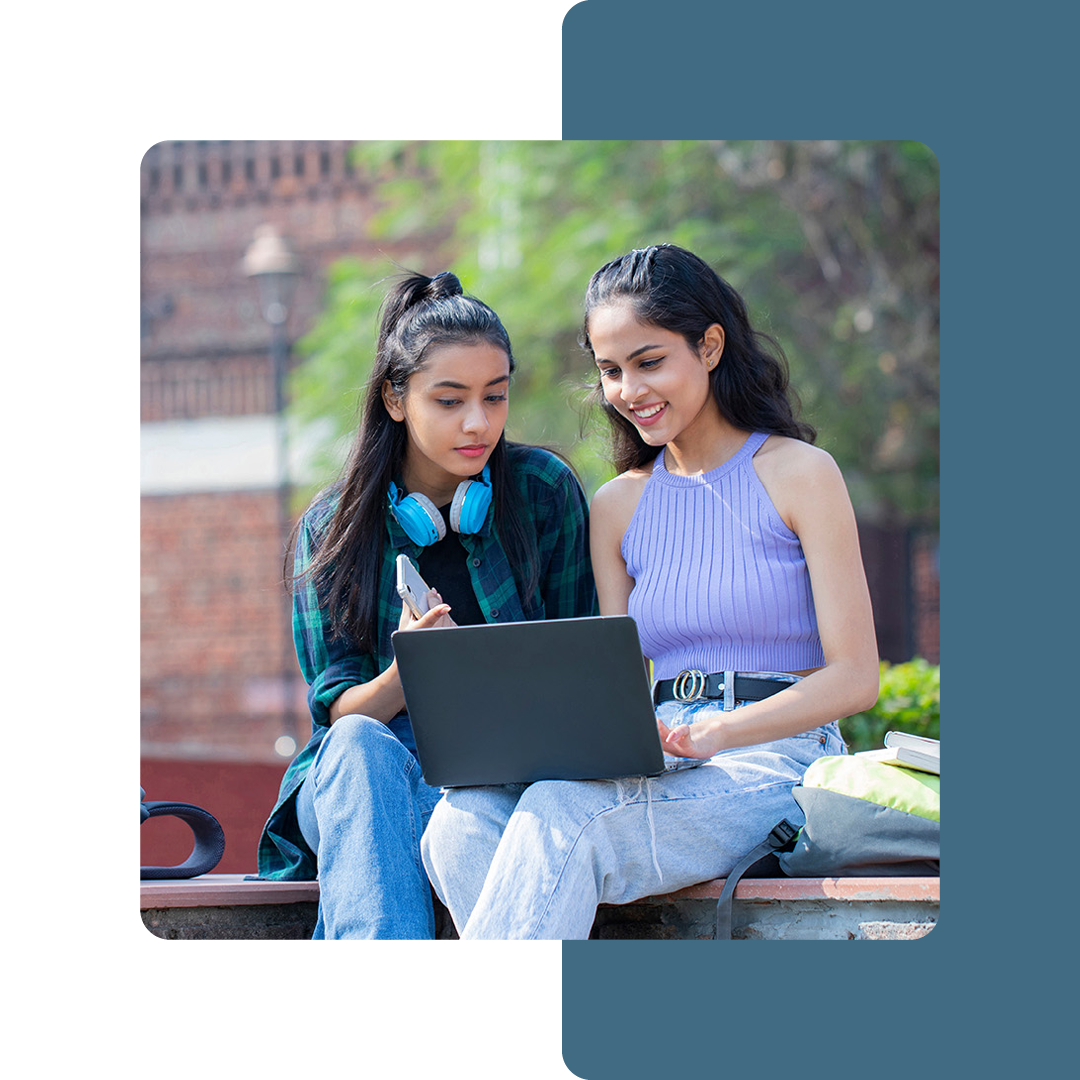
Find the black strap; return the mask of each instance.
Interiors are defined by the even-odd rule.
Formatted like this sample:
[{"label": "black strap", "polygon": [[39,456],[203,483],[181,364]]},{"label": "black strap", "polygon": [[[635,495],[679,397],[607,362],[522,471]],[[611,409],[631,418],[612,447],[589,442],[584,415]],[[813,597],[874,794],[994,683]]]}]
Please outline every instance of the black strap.
[{"label": "black strap", "polygon": [[[760,701],[787,688],[799,679],[793,676],[790,683],[774,679],[756,678],[752,676],[736,673],[734,680],[734,695],[737,700]],[[712,700],[723,699],[725,692],[724,681],[726,676],[721,672],[702,676],[704,683],[694,700]],[[680,677],[658,681],[654,688],[654,705],[669,700],[680,700],[675,693],[675,686]],[[692,680],[687,679],[683,690],[698,690]]]},{"label": "black strap", "polygon": [[770,855],[791,845],[799,831],[785,818],[774,827],[767,838],[744,856],[729,873],[717,904],[715,940],[731,940],[731,919],[733,894],[739,881],[749,869]]},{"label": "black strap", "polygon": [[184,862],[175,866],[141,866],[141,880],[190,878],[212,871],[220,861],[224,852],[225,842],[223,830],[212,814],[194,805],[167,801],[141,802],[141,823],[149,817],[166,816],[177,816],[191,827],[194,837],[194,846],[192,852]]}]

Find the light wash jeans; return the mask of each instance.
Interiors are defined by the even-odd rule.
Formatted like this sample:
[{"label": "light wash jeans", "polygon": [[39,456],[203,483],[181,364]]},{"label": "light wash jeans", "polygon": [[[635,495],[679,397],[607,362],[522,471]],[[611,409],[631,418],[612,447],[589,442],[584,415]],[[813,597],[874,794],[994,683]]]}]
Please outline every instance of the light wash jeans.
[{"label": "light wash jeans", "polygon": [[434,937],[434,917],[429,883],[421,863],[418,842],[441,792],[423,782],[408,717],[395,718],[388,725],[364,715],[346,715],[335,721],[323,739],[296,798],[298,821],[306,843],[317,853],[320,894],[318,918],[313,938],[422,939]]},{"label": "light wash jeans", "polygon": [[[836,721],[809,732],[770,743],[724,751],[694,767],[673,769],[656,778],[631,777],[610,781],[542,781],[531,784],[448,789],[433,815],[421,843],[424,864],[438,896],[447,905],[461,939],[587,939],[599,903],[621,904],[727,874],[744,853],[762,841],[782,817],[799,827],[805,818],[790,792],[817,757],[846,752]],[[687,705],[675,701],[661,704],[656,712],[668,725],[698,721],[721,707],[709,701]]]}]

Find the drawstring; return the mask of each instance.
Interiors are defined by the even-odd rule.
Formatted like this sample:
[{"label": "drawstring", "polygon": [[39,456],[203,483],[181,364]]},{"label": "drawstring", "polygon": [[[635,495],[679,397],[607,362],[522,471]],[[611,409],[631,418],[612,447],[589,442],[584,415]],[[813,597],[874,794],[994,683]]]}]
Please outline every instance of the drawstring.
[{"label": "drawstring", "polygon": [[653,862],[661,884],[663,881],[663,875],[658,861],[654,821],[652,811],[651,788],[651,780],[647,777],[643,777],[646,792],[647,808],[647,820],[649,824],[651,847]]},{"label": "drawstring", "polygon": [[662,884],[663,876],[658,859],[655,826],[652,808],[651,787],[651,782],[649,778],[644,776],[637,776],[637,790],[632,795],[622,779],[614,779],[617,801],[620,806],[626,804],[633,798],[640,798],[643,783],[646,800],[646,813],[650,836],[651,853],[654,867]]}]

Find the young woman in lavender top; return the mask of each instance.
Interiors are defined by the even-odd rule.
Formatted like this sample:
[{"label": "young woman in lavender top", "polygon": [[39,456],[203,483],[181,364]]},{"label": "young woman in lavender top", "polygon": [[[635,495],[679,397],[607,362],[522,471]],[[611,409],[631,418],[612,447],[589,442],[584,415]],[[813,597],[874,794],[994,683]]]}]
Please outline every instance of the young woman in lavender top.
[{"label": "young woman in lavender top", "polygon": [[874,628],[852,506],[834,459],[813,445],[816,432],[796,417],[783,355],[772,340],[752,330],[741,297],[695,254],[666,244],[628,253],[597,270],[587,287],[583,343],[598,367],[597,397],[611,425],[617,477],[598,490],[591,507],[591,545],[601,613],[633,615],[653,671],[657,721],[668,767],[662,776],[449,790],[434,814],[421,844],[425,865],[462,938],[586,938],[599,903],[621,903],[724,875],[784,817],[799,825],[804,818],[791,792],[813,759],[845,751],[836,719],[869,708],[877,698],[878,666]]}]

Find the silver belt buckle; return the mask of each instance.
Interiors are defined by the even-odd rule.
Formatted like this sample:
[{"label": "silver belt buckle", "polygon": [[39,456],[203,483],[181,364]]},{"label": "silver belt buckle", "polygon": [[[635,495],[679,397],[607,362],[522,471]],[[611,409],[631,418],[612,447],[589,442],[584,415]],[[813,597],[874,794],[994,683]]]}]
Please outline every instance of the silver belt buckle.
[{"label": "silver belt buckle", "polygon": [[687,703],[703,699],[707,683],[707,677],[703,672],[694,669],[681,671],[674,679],[672,693],[677,700]]}]

